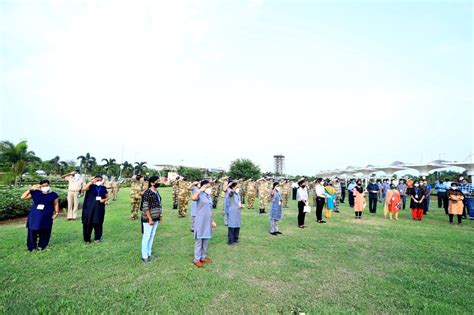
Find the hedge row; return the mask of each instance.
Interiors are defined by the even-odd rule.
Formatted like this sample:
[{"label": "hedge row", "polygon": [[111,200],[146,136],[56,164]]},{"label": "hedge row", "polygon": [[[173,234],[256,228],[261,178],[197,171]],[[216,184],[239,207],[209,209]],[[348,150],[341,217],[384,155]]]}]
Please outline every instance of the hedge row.
[{"label": "hedge row", "polygon": [[[20,188],[4,189],[0,190],[0,220],[4,220],[11,219],[19,217],[26,216],[32,204],[32,199],[24,200],[20,199],[20,197],[27,188]],[[60,209],[67,208],[67,190],[59,188],[51,188],[59,195],[59,201]]]}]

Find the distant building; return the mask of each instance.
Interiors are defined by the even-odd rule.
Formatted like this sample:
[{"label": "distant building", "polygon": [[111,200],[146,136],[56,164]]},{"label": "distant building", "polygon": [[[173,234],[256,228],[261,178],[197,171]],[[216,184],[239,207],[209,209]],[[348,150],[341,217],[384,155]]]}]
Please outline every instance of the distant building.
[{"label": "distant building", "polygon": [[275,172],[274,172],[276,176],[279,176],[284,174],[284,164],[285,156],[280,154],[281,155],[274,155],[274,168]]}]

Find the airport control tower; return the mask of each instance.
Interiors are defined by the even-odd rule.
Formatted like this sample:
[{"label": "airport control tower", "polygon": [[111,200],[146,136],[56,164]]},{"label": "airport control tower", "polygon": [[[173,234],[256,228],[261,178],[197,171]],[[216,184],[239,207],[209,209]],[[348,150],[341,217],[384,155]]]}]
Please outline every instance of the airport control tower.
[{"label": "airport control tower", "polygon": [[280,176],[284,174],[283,172],[284,168],[284,162],[285,156],[280,154],[278,155],[274,155],[274,159],[275,173],[276,176]]}]

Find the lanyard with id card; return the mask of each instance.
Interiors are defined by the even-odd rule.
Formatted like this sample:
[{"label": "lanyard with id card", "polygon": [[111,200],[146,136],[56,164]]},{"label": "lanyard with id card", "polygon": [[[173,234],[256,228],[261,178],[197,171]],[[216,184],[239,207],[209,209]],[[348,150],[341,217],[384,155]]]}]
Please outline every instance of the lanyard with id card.
[{"label": "lanyard with id card", "polygon": [[97,192],[98,196],[97,195],[95,200],[97,201],[101,201],[102,199],[102,197],[100,195],[100,191],[101,191],[100,187],[96,187]]},{"label": "lanyard with id card", "polygon": [[36,209],[39,210],[44,210],[45,206],[44,204],[38,204]]}]

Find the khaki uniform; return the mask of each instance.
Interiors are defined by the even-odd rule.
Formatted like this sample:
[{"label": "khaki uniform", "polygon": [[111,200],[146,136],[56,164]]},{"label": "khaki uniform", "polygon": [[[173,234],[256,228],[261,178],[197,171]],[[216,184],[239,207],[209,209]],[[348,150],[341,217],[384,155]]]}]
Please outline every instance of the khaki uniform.
[{"label": "khaki uniform", "polygon": [[333,186],[335,190],[335,197],[336,195],[334,202],[334,212],[339,212],[340,200],[342,195],[342,191],[340,182],[338,182],[334,181]]},{"label": "khaki uniform", "polygon": [[68,202],[68,206],[67,219],[70,220],[75,220],[77,217],[77,213],[79,205],[79,193],[82,188],[83,180],[81,177],[79,180],[75,180],[73,175],[66,178],[69,182],[68,189],[68,194],[67,198]]},{"label": "khaki uniform", "polygon": [[189,194],[189,189],[190,183],[184,180],[180,179],[178,182],[178,213],[180,217],[185,217],[187,213],[187,210],[189,198],[190,192]]},{"label": "khaki uniform", "polygon": [[119,183],[115,180],[113,180],[112,183],[112,199],[114,202],[117,198],[117,196],[119,189]]},{"label": "khaki uniform", "polygon": [[250,209],[254,209],[254,203],[257,193],[257,189],[256,182],[252,180],[248,180],[246,185],[247,187],[247,208]]},{"label": "khaki uniform", "polygon": [[131,200],[131,219],[134,220],[138,218],[138,213],[140,209],[140,205],[142,193],[143,182],[135,179],[131,179],[131,190],[130,194]]},{"label": "khaki uniform", "polygon": [[109,197],[106,203],[107,205],[110,204],[110,203],[112,199],[112,182],[106,179],[105,181],[104,179],[104,185],[107,190],[108,197]]}]

